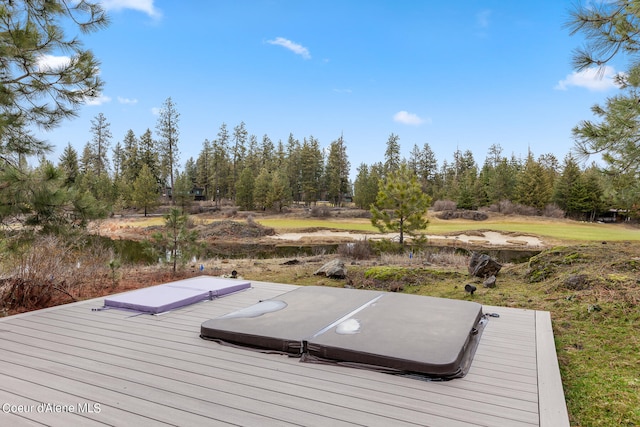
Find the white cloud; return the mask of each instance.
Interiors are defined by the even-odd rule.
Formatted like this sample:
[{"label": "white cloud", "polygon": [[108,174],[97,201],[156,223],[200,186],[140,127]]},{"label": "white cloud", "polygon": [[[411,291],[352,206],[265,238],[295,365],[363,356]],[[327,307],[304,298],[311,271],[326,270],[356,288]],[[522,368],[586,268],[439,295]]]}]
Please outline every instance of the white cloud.
[{"label": "white cloud", "polygon": [[136,99],[131,99],[118,96],[117,99],[119,103],[124,104],[133,105],[137,104],[138,100]]},{"label": "white cloud", "polygon": [[159,116],[161,112],[162,109],[159,107],[152,107],[151,109],[151,113],[155,116]]},{"label": "white cloud", "polygon": [[595,67],[578,72],[572,72],[571,74],[567,75],[565,79],[558,82],[554,89],[559,90],[567,90],[571,86],[582,87],[592,91],[605,91],[617,87],[613,78],[617,74],[612,66],[604,66],[602,69]]},{"label": "white cloud", "polygon": [[37,61],[37,66],[39,71],[48,71],[55,70],[61,67],[68,65],[71,60],[71,58],[67,56],[41,55]]},{"label": "white cloud", "polygon": [[309,50],[305,47],[299,44],[287,39],[280,37],[275,38],[277,39],[272,40],[268,40],[267,43],[274,45],[278,45],[283,47],[293,52],[298,55],[302,56],[305,59],[312,59]]},{"label": "white cloud", "polygon": [[393,120],[396,122],[409,125],[419,125],[425,122],[425,119],[420,118],[418,115],[404,111],[400,111],[393,115]]},{"label": "white cloud", "polygon": [[98,96],[91,98],[86,98],[85,101],[86,105],[93,106],[98,106],[102,105],[111,101],[111,98],[100,93]]},{"label": "white cloud", "polygon": [[145,13],[151,17],[157,19],[162,17],[161,11],[154,6],[154,0],[102,0],[102,6],[107,10],[111,10],[118,11],[126,9],[131,9]]}]

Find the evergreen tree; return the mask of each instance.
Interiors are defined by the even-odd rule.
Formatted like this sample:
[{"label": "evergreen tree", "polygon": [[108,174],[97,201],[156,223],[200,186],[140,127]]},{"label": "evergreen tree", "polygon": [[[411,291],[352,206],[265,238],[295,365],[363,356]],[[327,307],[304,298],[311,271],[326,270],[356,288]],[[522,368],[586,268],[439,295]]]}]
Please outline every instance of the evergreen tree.
[{"label": "evergreen tree", "polygon": [[69,187],[65,184],[66,174],[62,169],[54,167],[50,162],[43,162],[36,170],[22,170],[15,168],[8,168],[3,171],[3,201],[0,205],[0,218],[9,218],[23,225],[23,230],[36,231],[47,234],[67,234],[80,227],[86,226],[87,221],[104,215],[105,211],[101,209],[102,205],[89,194],[78,190],[77,187]]},{"label": "evergreen tree", "polygon": [[229,177],[231,173],[231,163],[228,156],[229,144],[230,139],[226,124],[223,122],[217,135],[217,139],[213,141],[211,166],[213,181],[212,185],[213,195],[217,205],[219,206],[222,198],[231,196],[231,192],[229,188]]},{"label": "evergreen tree", "polygon": [[194,199],[193,191],[193,183],[186,170],[183,173],[177,172],[175,178],[174,187],[172,190],[172,198],[176,206],[180,207],[181,212],[187,213],[189,208],[192,204]]},{"label": "evergreen tree", "polygon": [[196,163],[193,158],[194,157],[190,157],[185,163],[184,168],[184,172],[187,176],[190,182],[191,187],[195,186],[197,182],[197,168]]},{"label": "evergreen tree", "polygon": [[126,182],[133,183],[136,179],[141,169],[142,165],[141,157],[138,140],[133,131],[130,128],[125,135],[123,140],[122,159],[121,161],[122,175]]},{"label": "evergreen tree", "polygon": [[[270,138],[265,134],[262,139],[261,148],[261,165],[270,169],[274,169],[278,166],[274,165],[278,156],[275,150],[274,145]],[[282,143],[280,141],[280,149],[283,149]],[[285,158],[281,158],[282,161]],[[282,165],[280,164],[278,167]]]},{"label": "evergreen tree", "polygon": [[302,149],[298,140],[294,138],[293,134],[290,134],[286,145],[286,168],[288,175],[290,188],[292,192],[292,198],[294,202],[298,202],[302,201],[303,190],[302,185],[302,175],[303,167],[301,159]]},{"label": "evergreen tree", "polygon": [[[17,167],[18,157],[44,153],[50,150],[49,145],[33,136],[28,128],[35,126],[50,129],[56,127],[64,120],[75,116],[79,107],[92,98],[99,96],[103,85],[99,77],[99,64],[90,51],[84,49],[78,37],[68,37],[68,33],[79,29],[86,33],[93,32],[108,25],[107,18],[99,2],[60,0],[39,1],[14,0],[2,2],[0,25],[1,45],[0,74],[0,159],[4,162],[10,161]],[[53,55],[63,51],[71,58],[68,62],[53,66],[41,62],[48,55]]]},{"label": "evergreen tree", "polygon": [[519,164],[514,160],[510,161],[506,157],[502,156],[502,146],[494,144],[490,147],[481,172],[479,177],[480,185],[481,204],[489,205],[494,204],[500,207],[500,202],[506,200],[515,200],[515,189],[519,168]]},{"label": "evergreen tree", "polygon": [[264,210],[271,208],[270,200],[268,196],[271,185],[271,175],[266,168],[262,168],[259,173],[255,180],[255,183],[253,191],[253,200],[257,208]]},{"label": "evergreen tree", "polygon": [[81,174],[86,174],[90,173],[94,171],[92,167],[92,159],[93,157],[90,145],[88,142],[83,148],[82,155],[80,159],[79,166]]},{"label": "evergreen tree", "polygon": [[391,132],[386,144],[384,168],[385,176],[399,169],[401,161],[399,138],[400,137]]},{"label": "evergreen tree", "polygon": [[349,177],[350,165],[342,135],[338,140],[334,141],[330,144],[325,171],[327,195],[327,199],[331,201],[334,206],[341,206],[343,201],[343,196],[348,193],[349,187]]},{"label": "evergreen tree", "polygon": [[112,135],[110,129],[110,125],[103,113],[99,113],[95,118],[91,120],[91,126],[92,140],[88,144],[90,156],[90,166],[98,177],[109,173],[109,163],[108,154],[111,143]]},{"label": "evergreen tree", "polygon": [[358,171],[354,185],[354,202],[360,209],[368,209],[375,203],[378,192],[378,184],[381,179],[381,175],[377,173],[377,169],[382,170],[382,165],[379,163],[377,167],[373,166],[370,168],[364,163],[363,163],[358,167]]},{"label": "evergreen tree", "polygon": [[230,198],[235,199],[235,184],[242,168],[242,163],[246,155],[246,146],[248,133],[244,122],[242,122],[234,128],[232,140],[233,144],[232,151],[232,172],[230,175],[230,180],[229,187],[231,190]]},{"label": "evergreen tree", "polygon": [[536,208],[540,211],[551,201],[553,189],[548,179],[544,169],[540,163],[534,159],[533,155],[530,151],[522,171],[518,176],[516,187],[516,201],[523,205]]},{"label": "evergreen tree", "polygon": [[267,198],[267,205],[275,208],[279,211],[282,211],[282,208],[288,205],[291,200],[291,193],[288,184],[288,180],[285,174],[277,170],[271,174],[271,181],[269,187]]},{"label": "evergreen tree", "polygon": [[581,177],[586,195],[582,211],[585,215],[585,219],[589,221],[595,221],[597,215],[604,207],[603,198],[604,200],[604,191],[601,179],[602,175],[597,167],[593,166],[584,171]]},{"label": "evergreen tree", "polygon": [[149,172],[153,177],[157,186],[167,183],[162,181],[160,163],[157,146],[152,136],[152,130],[148,129],[140,136],[139,143],[139,151],[140,173],[145,164],[149,170]]},{"label": "evergreen tree", "polygon": [[425,217],[431,201],[429,197],[423,193],[418,182],[416,175],[410,171],[406,164],[402,164],[398,170],[387,176],[378,193],[375,204],[371,208],[372,217],[370,222],[381,231],[398,232],[400,245],[404,244],[404,234],[416,235],[417,231],[426,229],[428,221]]},{"label": "evergreen tree", "polygon": [[200,186],[204,188],[204,194],[206,201],[211,199],[210,189],[212,184],[212,178],[210,164],[212,156],[212,146],[208,139],[204,139],[203,146],[196,161],[196,183]]},{"label": "evergreen tree", "polygon": [[160,202],[159,198],[157,181],[148,165],[144,164],[133,185],[132,201],[138,209],[144,209],[144,216],[146,217],[149,211],[158,206]]},{"label": "evergreen tree", "polygon": [[74,184],[80,172],[79,164],[78,155],[77,151],[68,143],[64,150],[59,162],[58,166],[65,174],[65,185],[70,186]]},{"label": "evergreen tree", "polygon": [[410,170],[420,178],[420,166],[423,162],[423,157],[424,153],[422,152],[417,144],[414,144],[412,149],[409,155],[409,160],[408,158],[407,164]]},{"label": "evergreen tree", "polygon": [[113,149],[112,159],[113,167],[113,174],[114,180],[118,180],[122,178],[122,168],[124,157],[124,151],[122,147],[122,144],[118,141]]},{"label": "evergreen tree", "polygon": [[585,36],[586,42],[583,47],[574,51],[573,64],[578,71],[593,67],[602,68],[619,55],[630,61],[628,71],[617,75],[615,81],[624,90],[621,94],[608,98],[604,106],[596,105],[591,108],[598,121],[584,120],[572,130],[575,141],[574,148],[579,157],[586,158],[592,155],[600,155],[606,164],[605,172],[609,179],[617,204],[629,207],[640,204],[640,194],[637,190],[640,178],[640,105],[637,101],[640,97],[640,13],[636,1],[614,0],[595,4],[578,5],[574,10],[569,23],[573,33],[580,33]]},{"label": "evergreen tree", "polygon": [[236,203],[240,208],[242,210],[254,210],[254,185],[255,181],[254,174],[254,169],[248,166],[242,170],[236,186]]},{"label": "evergreen tree", "polygon": [[575,203],[571,200],[572,190],[577,184],[581,176],[581,171],[573,156],[569,155],[565,157],[562,172],[555,184],[553,196],[553,202],[569,215],[575,213],[570,209]]},{"label": "evergreen tree", "polygon": [[197,237],[197,232],[189,230],[189,222],[188,215],[181,212],[180,209],[173,207],[165,217],[165,231],[153,234],[153,236],[156,253],[167,255],[168,259],[172,266],[172,270],[175,275],[178,265],[184,265],[198,252]]},{"label": "evergreen tree", "polygon": [[[169,185],[173,190],[176,170],[179,160],[179,150],[178,146],[179,138],[179,119],[180,115],[177,110],[175,104],[170,97],[165,100],[161,109],[157,124],[157,129],[159,136],[158,144],[163,175],[163,177],[169,177]],[[173,198],[172,204],[176,203]]]},{"label": "evergreen tree", "polygon": [[308,140],[305,137],[300,152],[300,186],[304,196],[303,199],[307,206],[318,201],[320,195],[320,190],[321,178],[323,174],[323,164],[324,162],[322,152],[320,148],[318,140],[311,135]]},{"label": "evergreen tree", "polygon": [[[240,174],[248,167],[255,171],[259,170],[263,165],[261,149],[260,149],[257,138],[254,134],[249,136],[248,143],[247,154]],[[268,166],[271,169],[270,161]],[[273,152],[271,152],[271,156],[273,156]],[[237,199],[237,192],[236,197]]]}]

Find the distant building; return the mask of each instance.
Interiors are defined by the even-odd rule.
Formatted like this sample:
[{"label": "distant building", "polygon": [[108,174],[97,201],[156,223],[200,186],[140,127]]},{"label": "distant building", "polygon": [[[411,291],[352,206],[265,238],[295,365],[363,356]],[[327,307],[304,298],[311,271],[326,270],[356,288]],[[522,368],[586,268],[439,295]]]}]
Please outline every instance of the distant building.
[{"label": "distant building", "polygon": [[190,193],[191,194],[193,195],[195,201],[204,201],[205,199],[204,190],[206,189],[199,187],[193,187]]}]

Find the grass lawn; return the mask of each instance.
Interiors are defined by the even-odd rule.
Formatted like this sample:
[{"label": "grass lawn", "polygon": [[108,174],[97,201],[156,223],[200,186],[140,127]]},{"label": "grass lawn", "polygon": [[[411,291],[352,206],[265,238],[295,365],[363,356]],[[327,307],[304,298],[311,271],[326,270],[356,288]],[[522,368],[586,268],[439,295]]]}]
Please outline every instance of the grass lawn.
[{"label": "grass lawn", "polygon": [[[489,230],[505,232],[513,232],[536,235],[564,241],[580,242],[589,241],[640,241],[640,229],[621,224],[604,224],[548,219],[536,217],[501,217],[484,221],[477,221],[457,219],[453,220],[442,220],[435,218],[431,218],[425,234],[430,235],[445,235],[457,232],[476,230]],[[263,225],[274,228],[279,232],[285,232],[303,229],[321,228],[370,233],[378,233],[377,229],[373,227],[368,219],[354,218],[337,219],[291,218],[266,218],[255,220]]]}]

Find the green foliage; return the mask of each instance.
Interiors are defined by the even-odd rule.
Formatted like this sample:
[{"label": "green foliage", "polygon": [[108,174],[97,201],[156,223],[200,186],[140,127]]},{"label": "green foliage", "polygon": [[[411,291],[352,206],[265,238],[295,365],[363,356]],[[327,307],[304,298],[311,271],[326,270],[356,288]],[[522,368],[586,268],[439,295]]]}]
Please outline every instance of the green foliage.
[{"label": "green foliage", "polygon": [[109,163],[108,154],[111,142],[112,135],[110,131],[110,125],[103,113],[99,113],[95,118],[91,120],[91,128],[92,138],[91,142],[87,143],[84,162],[86,167],[85,172],[90,172],[99,177],[108,174],[109,168]]},{"label": "green foliage", "polygon": [[400,151],[399,136],[393,133],[391,133],[387,141],[386,145],[384,165],[384,172],[386,178],[390,173],[394,173],[400,168],[401,160]]},{"label": "green foliage", "polygon": [[[0,156],[4,161],[22,155],[42,154],[51,147],[34,137],[29,131],[29,126],[37,126],[47,129],[57,126],[65,119],[75,116],[79,107],[89,99],[99,96],[103,85],[99,77],[99,64],[90,51],[84,49],[78,38],[66,36],[68,31],[74,32],[79,29],[86,33],[98,30],[107,25],[107,18],[99,2],[59,0],[39,1],[16,0],[2,2],[0,9],[0,71],[1,78],[0,91]],[[63,52],[71,58],[67,63],[54,66],[41,63],[45,55],[54,55]]]},{"label": "green foliage", "polygon": [[253,199],[255,206],[261,209],[267,209],[271,207],[269,203],[268,195],[270,186],[271,178],[269,171],[265,168],[262,168],[259,173],[255,180],[255,184],[253,190]]},{"label": "green foliage", "polygon": [[637,183],[640,179],[640,146],[638,142],[640,135],[640,107],[638,103],[640,83],[640,16],[636,2],[616,0],[600,3],[596,6],[588,5],[577,6],[572,13],[568,24],[574,33],[580,33],[586,37],[586,45],[574,52],[573,65],[579,70],[594,66],[601,68],[619,54],[630,61],[628,72],[617,74],[616,81],[621,87],[624,93],[608,98],[604,106],[594,105],[591,109],[599,121],[585,120],[574,128],[575,150],[580,156],[586,158],[595,154],[600,155],[606,164],[606,171],[610,178],[615,192],[614,199],[620,208],[629,209],[640,202],[640,195]]},{"label": "green foliage", "polygon": [[[161,108],[156,127],[159,134],[159,138],[157,146],[159,153],[161,170],[162,182],[166,183],[168,177],[168,185],[172,190],[175,185],[175,176],[180,154],[178,146],[179,140],[179,119],[180,115],[176,108],[177,107],[170,96],[164,102]],[[172,204],[175,204],[175,199],[172,198]]]},{"label": "green foliage", "polygon": [[371,209],[372,217],[370,222],[382,232],[399,232],[399,243],[404,244],[404,232],[413,235],[418,231],[426,229],[428,221],[425,217],[431,201],[429,197],[422,192],[416,176],[406,165],[402,165],[399,170],[390,174],[382,185],[375,202]]},{"label": "green foliage", "polygon": [[178,208],[172,208],[165,217],[165,231],[156,233],[152,236],[153,240],[152,245],[149,250],[167,260],[172,266],[173,273],[177,272],[177,267],[185,265],[191,258],[199,252],[199,246],[197,243],[197,232],[189,230],[189,218],[187,214],[183,214]]},{"label": "green foliage", "polygon": [[147,215],[148,210],[152,209],[159,205],[159,198],[157,182],[150,169],[146,164],[143,164],[142,168],[138,176],[133,185],[132,201],[136,207],[144,209],[144,215]]},{"label": "green foliage", "polygon": [[271,178],[267,195],[267,206],[276,208],[280,212],[283,207],[287,206],[291,200],[291,192],[288,183],[287,177],[279,171],[275,171],[271,174]]},{"label": "green foliage", "polygon": [[2,221],[14,222],[22,224],[25,231],[53,234],[58,233],[66,234],[78,227],[84,227],[90,219],[98,218],[105,214],[104,206],[95,199],[91,194],[76,187],[69,187],[64,184],[66,176],[62,170],[55,167],[51,163],[46,162],[37,169],[32,171],[23,171],[8,165],[0,172],[0,180],[3,184],[0,188],[0,217]]},{"label": "green foliage", "polygon": [[78,154],[76,150],[69,144],[65,148],[59,162],[59,167],[65,174],[65,184],[69,186],[73,185],[78,178],[80,172],[79,169]]},{"label": "green foliage", "polygon": [[516,187],[516,201],[523,205],[536,208],[540,211],[551,202],[553,187],[553,178],[539,161],[535,160],[532,153],[529,153],[522,171],[518,176]]},{"label": "green foliage", "polygon": [[374,250],[377,254],[397,254],[404,253],[405,249],[404,245],[394,241],[387,239],[379,239],[381,240],[376,240],[372,242],[372,246]]},{"label": "green foliage", "polygon": [[342,206],[343,196],[349,192],[349,176],[350,164],[347,156],[345,143],[342,136],[337,140],[332,142],[329,147],[329,153],[326,164],[325,175],[327,195],[327,199],[332,202],[335,206]]},{"label": "green foliage", "polygon": [[254,186],[255,180],[253,170],[247,167],[242,170],[238,181],[236,184],[236,203],[240,208],[242,210],[250,210],[254,209]]},{"label": "green foliage", "polygon": [[151,130],[147,129],[139,138],[139,150],[138,148],[140,166],[141,168],[145,165],[147,166],[151,175],[159,185],[162,181],[162,176],[160,160],[156,143],[153,138]]},{"label": "green foliage", "polygon": [[369,209],[375,202],[379,188],[379,183],[381,179],[381,173],[378,172],[382,170],[381,164],[375,165],[370,168],[365,164],[363,162],[358,169],[358,173],[354,185],[354,202],[360,209]]},{"label": "green foliage", "polygon": [[192,193],[193,187],[193,183],[189,177],[185,172],[181,173],[177,172],[175,180],[174,185],[172,192],[172,198],[176,206],[178,206],[181,208],[182,212],[186,212],[193,202],[194,198]]},{"label": "green foliage", "polygon": [[323,156],[320,148],[319,141],[310,135],[309,139],[305,139],[300,150],[300,187],[305,204],[309,205],[318,201],[320,195],[321,185],[321,181],[323,173]]}]

